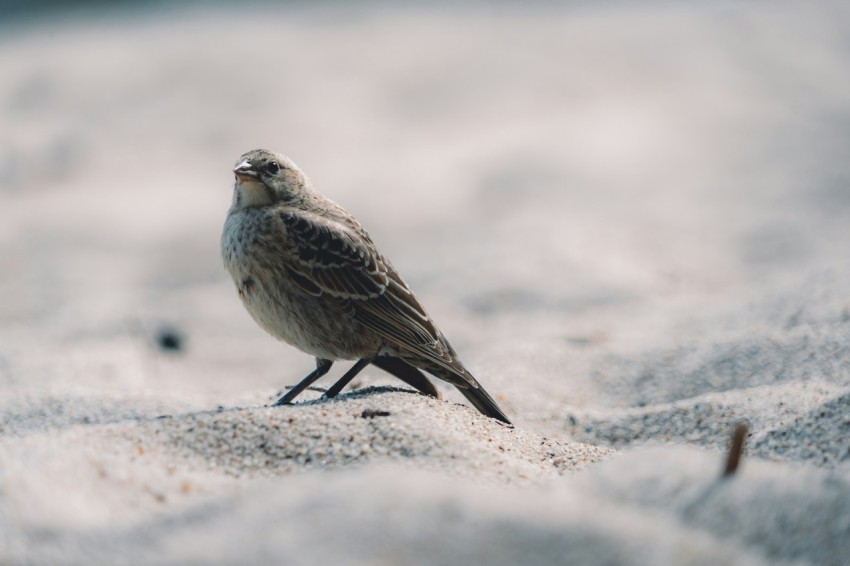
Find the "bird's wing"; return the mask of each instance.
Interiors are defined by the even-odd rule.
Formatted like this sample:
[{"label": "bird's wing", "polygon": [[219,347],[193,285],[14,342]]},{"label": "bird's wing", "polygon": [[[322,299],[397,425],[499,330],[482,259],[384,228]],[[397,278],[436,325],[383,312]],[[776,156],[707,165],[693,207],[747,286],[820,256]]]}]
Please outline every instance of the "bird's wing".
[{"label": "bird's wing", "polygon": [[351,316],[383,337],[389,344],[417,354],[449,370],[459,378],[457,385],[467,388],[475,383],[455,357],[454,352],[410,290],[386,259],[377,251],[368,235],[361,229],[354,229],[341,223],[310,212],[286,210],[279,215],[286,228],[293,236],[288,240],[295,245],[293,257],[286,267],[292,279],[305,291],[315,296],[327,295],[343,302],[350,308]]}]

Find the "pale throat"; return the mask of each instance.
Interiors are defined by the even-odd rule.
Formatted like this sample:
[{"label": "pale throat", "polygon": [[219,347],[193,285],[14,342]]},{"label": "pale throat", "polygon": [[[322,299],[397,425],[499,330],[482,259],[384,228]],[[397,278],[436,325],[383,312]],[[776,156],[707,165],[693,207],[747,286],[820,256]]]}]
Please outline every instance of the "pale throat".
[{"label": "pale throat", "polygon": [[237,180],[236,189],[240,193],[239,204],[244,207],[264,206],[272,203],[269,195],[268,190],[263,183],[245,180]]}]

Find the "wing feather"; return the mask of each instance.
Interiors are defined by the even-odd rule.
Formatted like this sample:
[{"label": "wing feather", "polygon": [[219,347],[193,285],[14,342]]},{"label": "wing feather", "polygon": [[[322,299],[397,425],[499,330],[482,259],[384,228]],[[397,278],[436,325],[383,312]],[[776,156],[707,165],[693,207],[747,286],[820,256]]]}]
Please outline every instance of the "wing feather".
[{"label": "wing feather", "polygon": [[296,242],[293,260],[287,266],[294,282],[306,292],[316,296],[328,295],[347,304],[347,311],[362,324],[382,336],[390,345],[419,355],[459,376],[465,386],[475,384],[455,357],[455,353],[413,294],[386,259],[377,251],[368,235],[361,227],[354,228],[314,213],[288,210],[280,213],[280,217],[287,229],[295,235],[290,241]]}]

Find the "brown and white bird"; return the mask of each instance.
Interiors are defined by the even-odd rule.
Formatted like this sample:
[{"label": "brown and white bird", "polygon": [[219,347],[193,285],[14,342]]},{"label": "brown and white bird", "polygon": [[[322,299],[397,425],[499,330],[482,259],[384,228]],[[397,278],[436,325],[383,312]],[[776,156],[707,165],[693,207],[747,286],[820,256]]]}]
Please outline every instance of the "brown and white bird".
[{"label": "brown and white bird", "polygon": [[378,250],[367,232],[348,212],[316,191],[301,170],[287,157],[261,148],[242,155],[234,168],[236,180],[231,207],[227,214],[221,242],[223,260],[251,317],[268,333],[317,358],[315,369],[274,404],[287,404],[328,371],[335,360],[358,360],[325,394],[328,399],[335,396],[369,363],[389,372],[425,394],[439,397],[436,389],[420,369],[452,384],[483,414],[511,424],[502,410],[459,360],[457,354],[390,263]]}]

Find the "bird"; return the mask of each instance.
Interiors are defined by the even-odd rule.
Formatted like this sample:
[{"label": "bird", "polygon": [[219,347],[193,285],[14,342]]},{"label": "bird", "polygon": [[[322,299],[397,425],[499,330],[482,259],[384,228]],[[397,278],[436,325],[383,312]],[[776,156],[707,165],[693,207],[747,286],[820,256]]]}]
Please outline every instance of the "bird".
[{"label": "bird", "polygon": [[314,189],[309,179],[290,158],[270,150],[256,149],[243,154],[233,167],[235,182],[231,205],[226,215],[221,240],[222,260],[235,285],[241,301],[255,322],[272,336],[316,358],[316,368],[276,401],[275,406],[290,404],[301,393],[329,371],[334,361],[357,360],[353,365],[323,396],[332,399],[362,370],[371,363],[425,394],[439,398],[439,392],[422,370],[456,387],[480,413],[511,426],[509,418],[460,360],[457,353],[362,225],[346,210]]}]

